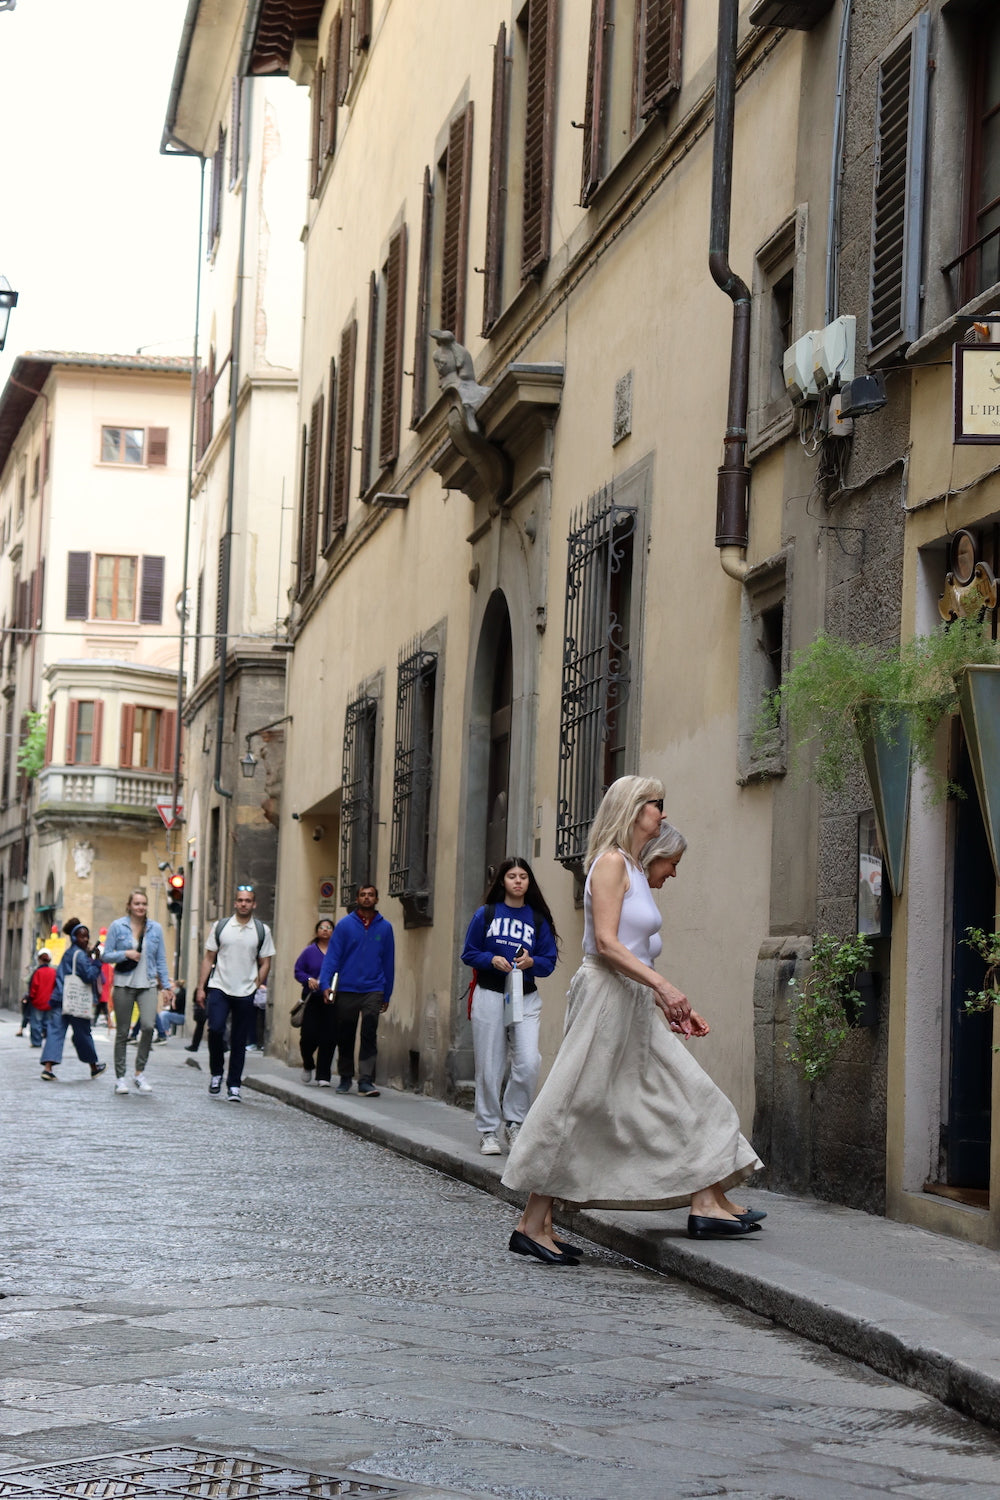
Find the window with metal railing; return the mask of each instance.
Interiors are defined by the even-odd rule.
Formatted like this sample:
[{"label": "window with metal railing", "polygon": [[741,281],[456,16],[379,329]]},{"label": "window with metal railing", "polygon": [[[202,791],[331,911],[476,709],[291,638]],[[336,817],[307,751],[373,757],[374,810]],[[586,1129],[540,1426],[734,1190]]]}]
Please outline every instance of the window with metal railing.
[{"label": "window with metal railing", "polygon": [[389,892],[402,902],[407,926],[429,924],[432,918],[431,813],[435,744],[434,732],[438,655],[416,640],[402,650],[398,665],[391,850]]},{"label": "window with metal railing", "polygon": [[344,906],[349,909],[355,905],[359,887],[374,879],[375,845],[375,785],[378,700],[362,688],[348,704],[345,713],[342,772],[341,837],[341,895]]},{"label": "window with metal railing", "polygon": [[617,503],[611,486],[592,496],[585,509],[574,516],[568,546],[560,732],[556,858],[570,869],[581,870],[590,825],[606,787],[628,769],[630,757],[628,703],[632,673],[633,571],[638,510]]}]

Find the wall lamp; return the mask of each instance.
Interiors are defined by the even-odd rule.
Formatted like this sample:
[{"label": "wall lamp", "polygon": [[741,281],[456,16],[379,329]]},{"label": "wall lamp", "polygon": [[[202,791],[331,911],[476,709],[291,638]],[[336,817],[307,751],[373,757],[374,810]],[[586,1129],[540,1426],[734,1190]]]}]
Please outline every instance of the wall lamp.
[{"label": "wall lamp", "polygon": [[5,342],[11,310],[18,304],[18,293],[12,289],[9,282],[5,276],[0,275],[0,351],[3,350]]},{"label": "wall lamp", "polygon": [[258,762],[251,752],[250,746],[252,738],[285,723],[292,723],[292,715],[287,715],[246,734],[246,751],[239,761],[243,777],[250,780],[254,775]]}]

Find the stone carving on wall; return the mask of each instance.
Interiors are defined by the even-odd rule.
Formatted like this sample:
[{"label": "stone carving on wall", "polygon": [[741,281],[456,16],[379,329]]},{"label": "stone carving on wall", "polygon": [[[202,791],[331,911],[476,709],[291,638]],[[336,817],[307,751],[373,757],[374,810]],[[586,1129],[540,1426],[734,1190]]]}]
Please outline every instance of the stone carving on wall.
[{"label": "stone carving on wall", "polygon": [[72,857],[76,876],[80,879],[86,879],[90,877],[96,852],[93,846],[88,842],[78,842],[73,846]]},{"label": "stone carving on wall", "polygon": [[451,403],[447,418],[448,431],[455,448],[467,459],[488,493],[496,500],[504,498],[510,489],[510,466],[504,451],[484,437],[476,413],[491,388],[477,383],[472,358],[468,350],[448,330],[432,330],[429,336],[436,345],[432,356],[442,391],[450,393]]}]

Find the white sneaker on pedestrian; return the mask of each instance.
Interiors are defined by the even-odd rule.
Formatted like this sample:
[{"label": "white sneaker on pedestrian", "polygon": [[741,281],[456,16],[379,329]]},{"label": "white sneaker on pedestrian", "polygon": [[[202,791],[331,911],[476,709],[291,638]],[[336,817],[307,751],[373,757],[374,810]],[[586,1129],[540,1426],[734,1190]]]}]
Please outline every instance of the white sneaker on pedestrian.
[{"label": "white sneaker on pedestrian", "polygon": [[480,1149],[481,1154],[493,1156],[502,1155],[502,1148],[495,1132],[487,1132],[482,1135]]},{"label": "white sneaker on pedestrian", "polygon": [[518,1122],[506,1122],[504,1129],[505,1137],[508,1148],[512,1148],[521,1130],[521,1124]]},{"label": "white sneaker on pedestrian", "polygon": [[303,1068],[301,1074],[301,1079],[303,1083],[308,1084],[312,1082],[313,1074],[313,1070],[311,1069]]},{"label": "white sneaker on pedestrian", "polygon": [[330,1088],[331,1084],[330,1080],[317,1080],[317,1086],[320,1088]]},{"label": "white sneaker on pedestrian", "polygon": [[151,1094],[153,1090],[151,1086],[145,1079],[143,1073],[135,1074],[133,1082],[135,1091],[141,1094]]},{"label": "white sneaker on pedestrian", "polygon": [[119,1095],[126,1095],[130,1092],[127,1080],[123,1077],[116,1079],[114,1092]]}]

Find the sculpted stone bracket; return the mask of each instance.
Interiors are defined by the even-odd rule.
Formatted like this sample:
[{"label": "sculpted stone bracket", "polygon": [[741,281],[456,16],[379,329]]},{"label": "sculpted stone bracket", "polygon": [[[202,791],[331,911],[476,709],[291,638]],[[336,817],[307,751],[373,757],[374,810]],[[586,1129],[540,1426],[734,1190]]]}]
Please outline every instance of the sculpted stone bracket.
[{"label": "sculpted stone bracket", "polygon": [[475,502],[486,498],[492,509],[501,506],[511,493],[515,460],[552,427],[559,413],[565,367],[555,363],[512,363],[506,367],[493,388],[477,384],[470,354],[446,331],[434,331],[430,336],[438,346],[433,356],[442,391],[448,392],[451,403],[446,417],[448,438],[432,459],[432,467],[439,474],[446,489],[459,489]]}]

